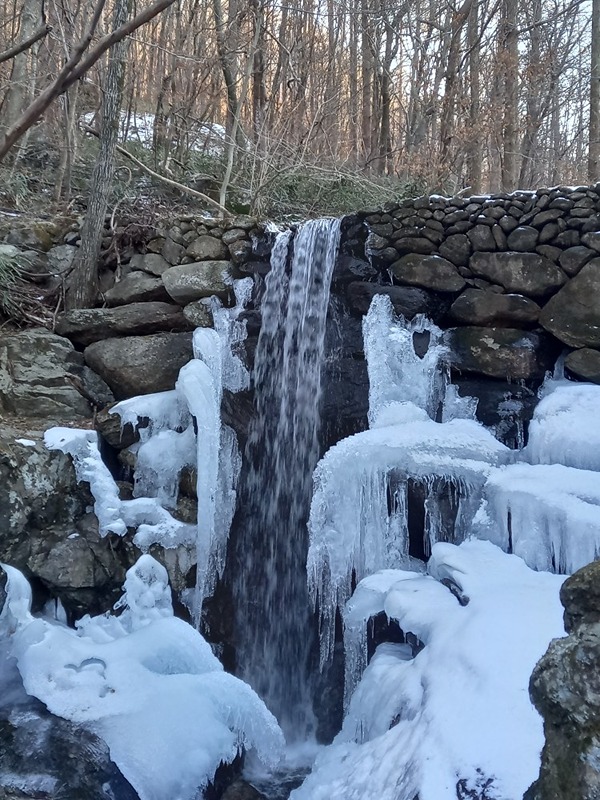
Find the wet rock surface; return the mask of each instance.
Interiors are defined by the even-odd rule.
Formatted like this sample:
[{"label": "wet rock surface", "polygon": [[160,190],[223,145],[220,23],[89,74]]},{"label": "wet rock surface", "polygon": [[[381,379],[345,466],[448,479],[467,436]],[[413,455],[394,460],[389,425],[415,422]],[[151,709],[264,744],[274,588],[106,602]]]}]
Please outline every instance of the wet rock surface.
[{"label": "wet rock surface", "polygon": [[531,678],[530,693],[535,706],[543,717],[546,742],[543,750],[540,776],[525,795],[525,800],[596,800],[600,795],[600,771],[598,767],[600,756],[600,643],[600,562],[594,562],[577,572],[564,583],[561,592],[561,600],[565,608],[565,626],[569,636],[554,640],[546,653],[538,663]]}]

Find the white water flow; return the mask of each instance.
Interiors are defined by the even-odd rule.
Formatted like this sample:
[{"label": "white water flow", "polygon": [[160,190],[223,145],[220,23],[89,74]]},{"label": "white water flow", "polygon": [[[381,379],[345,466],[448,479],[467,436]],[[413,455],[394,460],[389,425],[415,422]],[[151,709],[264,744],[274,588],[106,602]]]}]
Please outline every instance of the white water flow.
[{"label": "white water flow", "polygon": [[294,235],[288,231],[276,237],[262,303],[262,324],[255,357],[254,376],[256,414],[249,435],[246,451],[247,466],[240,505],[241,525],[237,556],[239,563],[236,597],[240,672],[278,717],[289,740],[305,738],[314,729],[308,677],[310,652],[313,638],[305,568],[308,543],[306,526],[312,489],[312,474],[319,457],[319,405],[325,330],[331,277],[338,249],[340,230],[339,220],[320,219],[302,224]]}]

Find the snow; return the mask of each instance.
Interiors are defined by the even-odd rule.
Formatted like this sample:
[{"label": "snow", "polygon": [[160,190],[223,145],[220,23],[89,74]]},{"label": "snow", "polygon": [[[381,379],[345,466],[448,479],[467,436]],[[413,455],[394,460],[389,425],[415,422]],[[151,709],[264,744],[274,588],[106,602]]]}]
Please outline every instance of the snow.
[{"label": "snow", "polygon": [[35,447],[37,443],[33,440],[21,438],[16,438],[15,442],[22,445],[22,446],[29,447]]},{"label": "snow", "polygon": [[555,464],[515,464],[490,472],[485,488],[485,518],[478,534],[519,555],[534,569],[565,573],[571,573],[600,556],[600,475],[596,472]]},{"label": "snow", "polygon": [[529,429],[529,441],[525,451],[526,458],[533,464],[551,464],[555,463],[586,470],[600,471],[600,427],[598,423],[600,411],[600,386],[588,384],[576,384],[565,381],[554,383],[554,388],[541,399],[535,410]]},{"label": "snow", "polygon": [[[564,577],[531,571],[518,557],[504,554],[491,543],[473,540],[458,545],[435,543],[426,575],[389,571],[371,576],[358,586],[352,618],[357,622],[383,610],[405,633],[412,632],[425,645],[413,659],[406,644],[386,644],[379,647],[353,695],[343,728],[333,744],[318,755],[313,772],[291,796],[291,800],[414,800],[456,800],[458,783],[465,793],[490,781],[485,796],[493,800],[518,799],[537,776],[543,737],[542,721],[529,700],[528,683],[532,669],[552,638],[563,635],[562,610],[558,593]],[[442,580],[449,581],[467,604],[462,606]]]},{"label": "snow", "polygon": [[15,570],[9,570],[7,607],[13,620],[12,648],[27,692],[41,700],[51,712],[81,725],[103,738],[109,746],[112,758],[143,800],[196,800],[197,790],[211,780],[221,761],[231,762],[242,748],[252,749],[269,768],[277,765],[284,739],[273,716],[254,692],[241,681],[225,672],[206,641],[189,625],[173,616],[165,568],[146,554],[127,573],[124,598],[117,605],[125,610],[119,617],[109,614],[82,620],[77,632],[49,619],[32,618],[25,600],[27,581]]}]

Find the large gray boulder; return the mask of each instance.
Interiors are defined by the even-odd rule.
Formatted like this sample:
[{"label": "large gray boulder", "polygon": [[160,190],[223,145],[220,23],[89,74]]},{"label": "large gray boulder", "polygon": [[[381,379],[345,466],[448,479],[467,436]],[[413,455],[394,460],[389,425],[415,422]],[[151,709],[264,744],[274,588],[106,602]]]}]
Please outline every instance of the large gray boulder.
[{"label": "large gray boulder", "polygon": [[161,301],[168,301],[169,298],[161,278],[152,276],[140,271],[132,271],[110,289],[104,293],[104,298],[108,306],[119,306],[138,302]]},{"label": "large gray boulder", "polygon": [[84,352],[85,362],[107,382],[117,399],[122,399],[141,394],[145,394],[173,389],[180,369],[192,358],[192,333],[159,333],[154,335],[102,340],[89,345]]},{"label": "large gray boulder", "polygon": [[540,313],[540,307],[533,301],[521,295],[515,294],[501,294],[468,287],[457,299],[450,308],[450,314],[453,319],[462,324],[484,326],[506,324],[510,327],[518,327],[532,325],[537,321]]},{"label": "large gray boulder", "polygon": [[567,345],[577,348],[589,347],[600,348],[600,258],[595,258],[584,265],[580,271],[570,282],[548,301],[542,310],[539,321],[542,326]]},{"label": "large gray boulder", "polygon": [[583,348],[570,353],[565,360],[565,366],[567,370],[575,376],[585,381],[589,381],[600,385],[600,351],[589,348]]},{"label": "large gray boulder", "polygon": [[454,369],[459,371],[512,380],[542,380],[546,371],[554,365],[556,350],[549,337],[536,333],[515,329],[492,327],[465,327],[450,329],[447,333],[447,341],[451,350],[451,362]]},{"label": "large gray boulder", "polygon": [[391,265],[390,269],[395,278],[401,283],[444,292],[456,292],[464,288],[465,282],[458,272],[456,266],[449,261],[437,255],[420,255],[411,253],[404,256]]},{"label": "large gray boulder", "polygon": [[548,259],[536,253],[505,252],[491,253],[483,253],[477,252],[470,257],[469,266],[474,274],[502,286],[506,291],[522,294],[533,297],[542,297],[547,295],[560,287],[566,282],[567,277],[559,267]]},{"label": "large gray boulder", "polygon": [[224,300],[228,298],[231,286],[231,262],[223,260],[207,260],[184,265],[174,266],[164,272],[162,277],[168,293],[173,300],[181,305],[186,305],[196,300],[215,295]]},{"label": "large gray boulder", "polygon": [[195,261],[214,260],[222,260],[227,259],[229,255],[229,251],[227,247],[219,238],[209,235],[201,235],[196,239],[187,247],[186,254]]},{"label": "large gray boulder", "polygon": [[530,696],[544,720],[545,741],[539,778],[526,793],[525,800],[597,800],[600,796],[600,770],[597,765],[600,755],[600,616],[600,563],[596,561],[577,572],[564,583],[561,592],[561,600],[565,608],[565,627],[569,636],[552,641],[547,652],[535,667],[530,683]]},{"label": "large gray boulder", "polygon": [[111,308],[79,309],[65,312],[59,316],[56,327],[57,332],[79,345],[85,346],[101,340],[120,336],[149,334],[163,331],[172,332],[189,331],[192,327],[184,316],[180,307],[170,303],[158,302],[138,302]]},{"label": "large gray boulder", "polygon": [[100,404],[103,398],[110,402],[110,393],[104,384],[98,385],[95,377],[85,368],[81,354],[77,353],[69,341],[42,328],[0,335],[0,411],[31,417],[37,417],[58,420],[91,417],[92,410],[87,398],[95,400],[95,395],[104,393],[104,397],[97,398]]}]

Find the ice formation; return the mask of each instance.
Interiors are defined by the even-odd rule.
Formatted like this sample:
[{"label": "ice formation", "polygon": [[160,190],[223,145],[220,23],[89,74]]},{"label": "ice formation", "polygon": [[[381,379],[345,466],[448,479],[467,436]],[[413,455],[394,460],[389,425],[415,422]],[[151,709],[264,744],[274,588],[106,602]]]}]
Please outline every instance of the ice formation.
[{"label": "ice formation", "polygon": [[[405,567],[409,556],[409,496],[416,485],[424,495],[424,540],[421,548],[426,555],[436,541],[462,541],[467,535],[480,502],[483,486],[492,468],[512,459],[512,453],[471,417],[474,409],[471,399],[461,400],[447,386],[443,377],[446,352],[439,329],[422,317],[409,323],[395,316],[388,296],[375,296],[363,324],[370,387],[369,400],[371,430],[353,435],[332,447],[316,467],[309,523],[310,543],[307,566],[309,589],[314,602],[319,604],[321,623],[321,665],[333,654],[336,609],[342,610],[351,593],[352,582],[380,569]],[[444,416],[444,399],[448,401],[444,424],[433,419]],[[425,341],[415,341],[416,334],[425,335]]]},{"label": "ice formation", "polygon": [[425,645],[414,657],[406,644],[384,644],[378,648],[353,696],[341,733],[317,758],[313,772],[291,796],[291,800],[414,800],[454,800],[458,796],[484,796],[493,800],[518,799],[537,776],[543,737],[542,721],[529,700],[527,687],[531,671],[552,638],[564,635],[559,590],[564,577],[530,570],[519,557],[505,554],[489,542],[470,540],[458,546],[445,543],[434,544],[427,575],[389,571],[370,576],[359,584],[353,598],[351,616],[356,626],[366,626],[369,616],[382,611]]},{"label": "ice formation", "polygon": [[[110,533],[124,535],[129,527],[136,529],[134,541],[144,552],[157,543],[166,548],[194,548],[197,567],[196,591],[189,601],[197,624],[204,597],[213,592],[215,581],[224,569],[226,543],[235,507],[236,489],[241,463],[235,432],[221,423],[220,408],[223,389],[238,391],[248,386],[249,376],[239,351],[246,334],[245,322],[238,319],[252,289],[252,278],[234,282],[236,306],[227,310],[215,298],[212,307],[216,330],[198,328],[193,335],[194,358],[182,368],[174,390],[130,398],[113,407],[112,412],[120,416],[122,426],[131,425],[139,432],[139,442],[130,447],[136,458],[133,500],[120,500],[117,485],[100,455],[97,432],[55,427],[45,433],[46,446],[69,454],[73,459],[78,480],[89,482],[101,536]],[[196,470],[198,507],[197,525],[183,522],[171,513],[177,506],[181,473],[185,468]]]},{"label": "ice formation", "polygon": [[271,767],[278,762],[284,740],[276,721],[256,694],[243,682],[225,672],[208,644],[194,628],[173,616],[166,570],[147,554],[128,571],[120,616],[108,614],[82,620],[76,632],[61,624],[30,615],[30,589],[22,575],[8,566],[8,599],[0,620],[0,627],[11,635],[12,653],[16,658],[26,691],[41,700],[52,713],[79,724],[105,739],[112,758],[143,800],[196,800],[199,791],[212,779],[220,762],[231,762],[242,749],[253,749],[261,760]]}]

